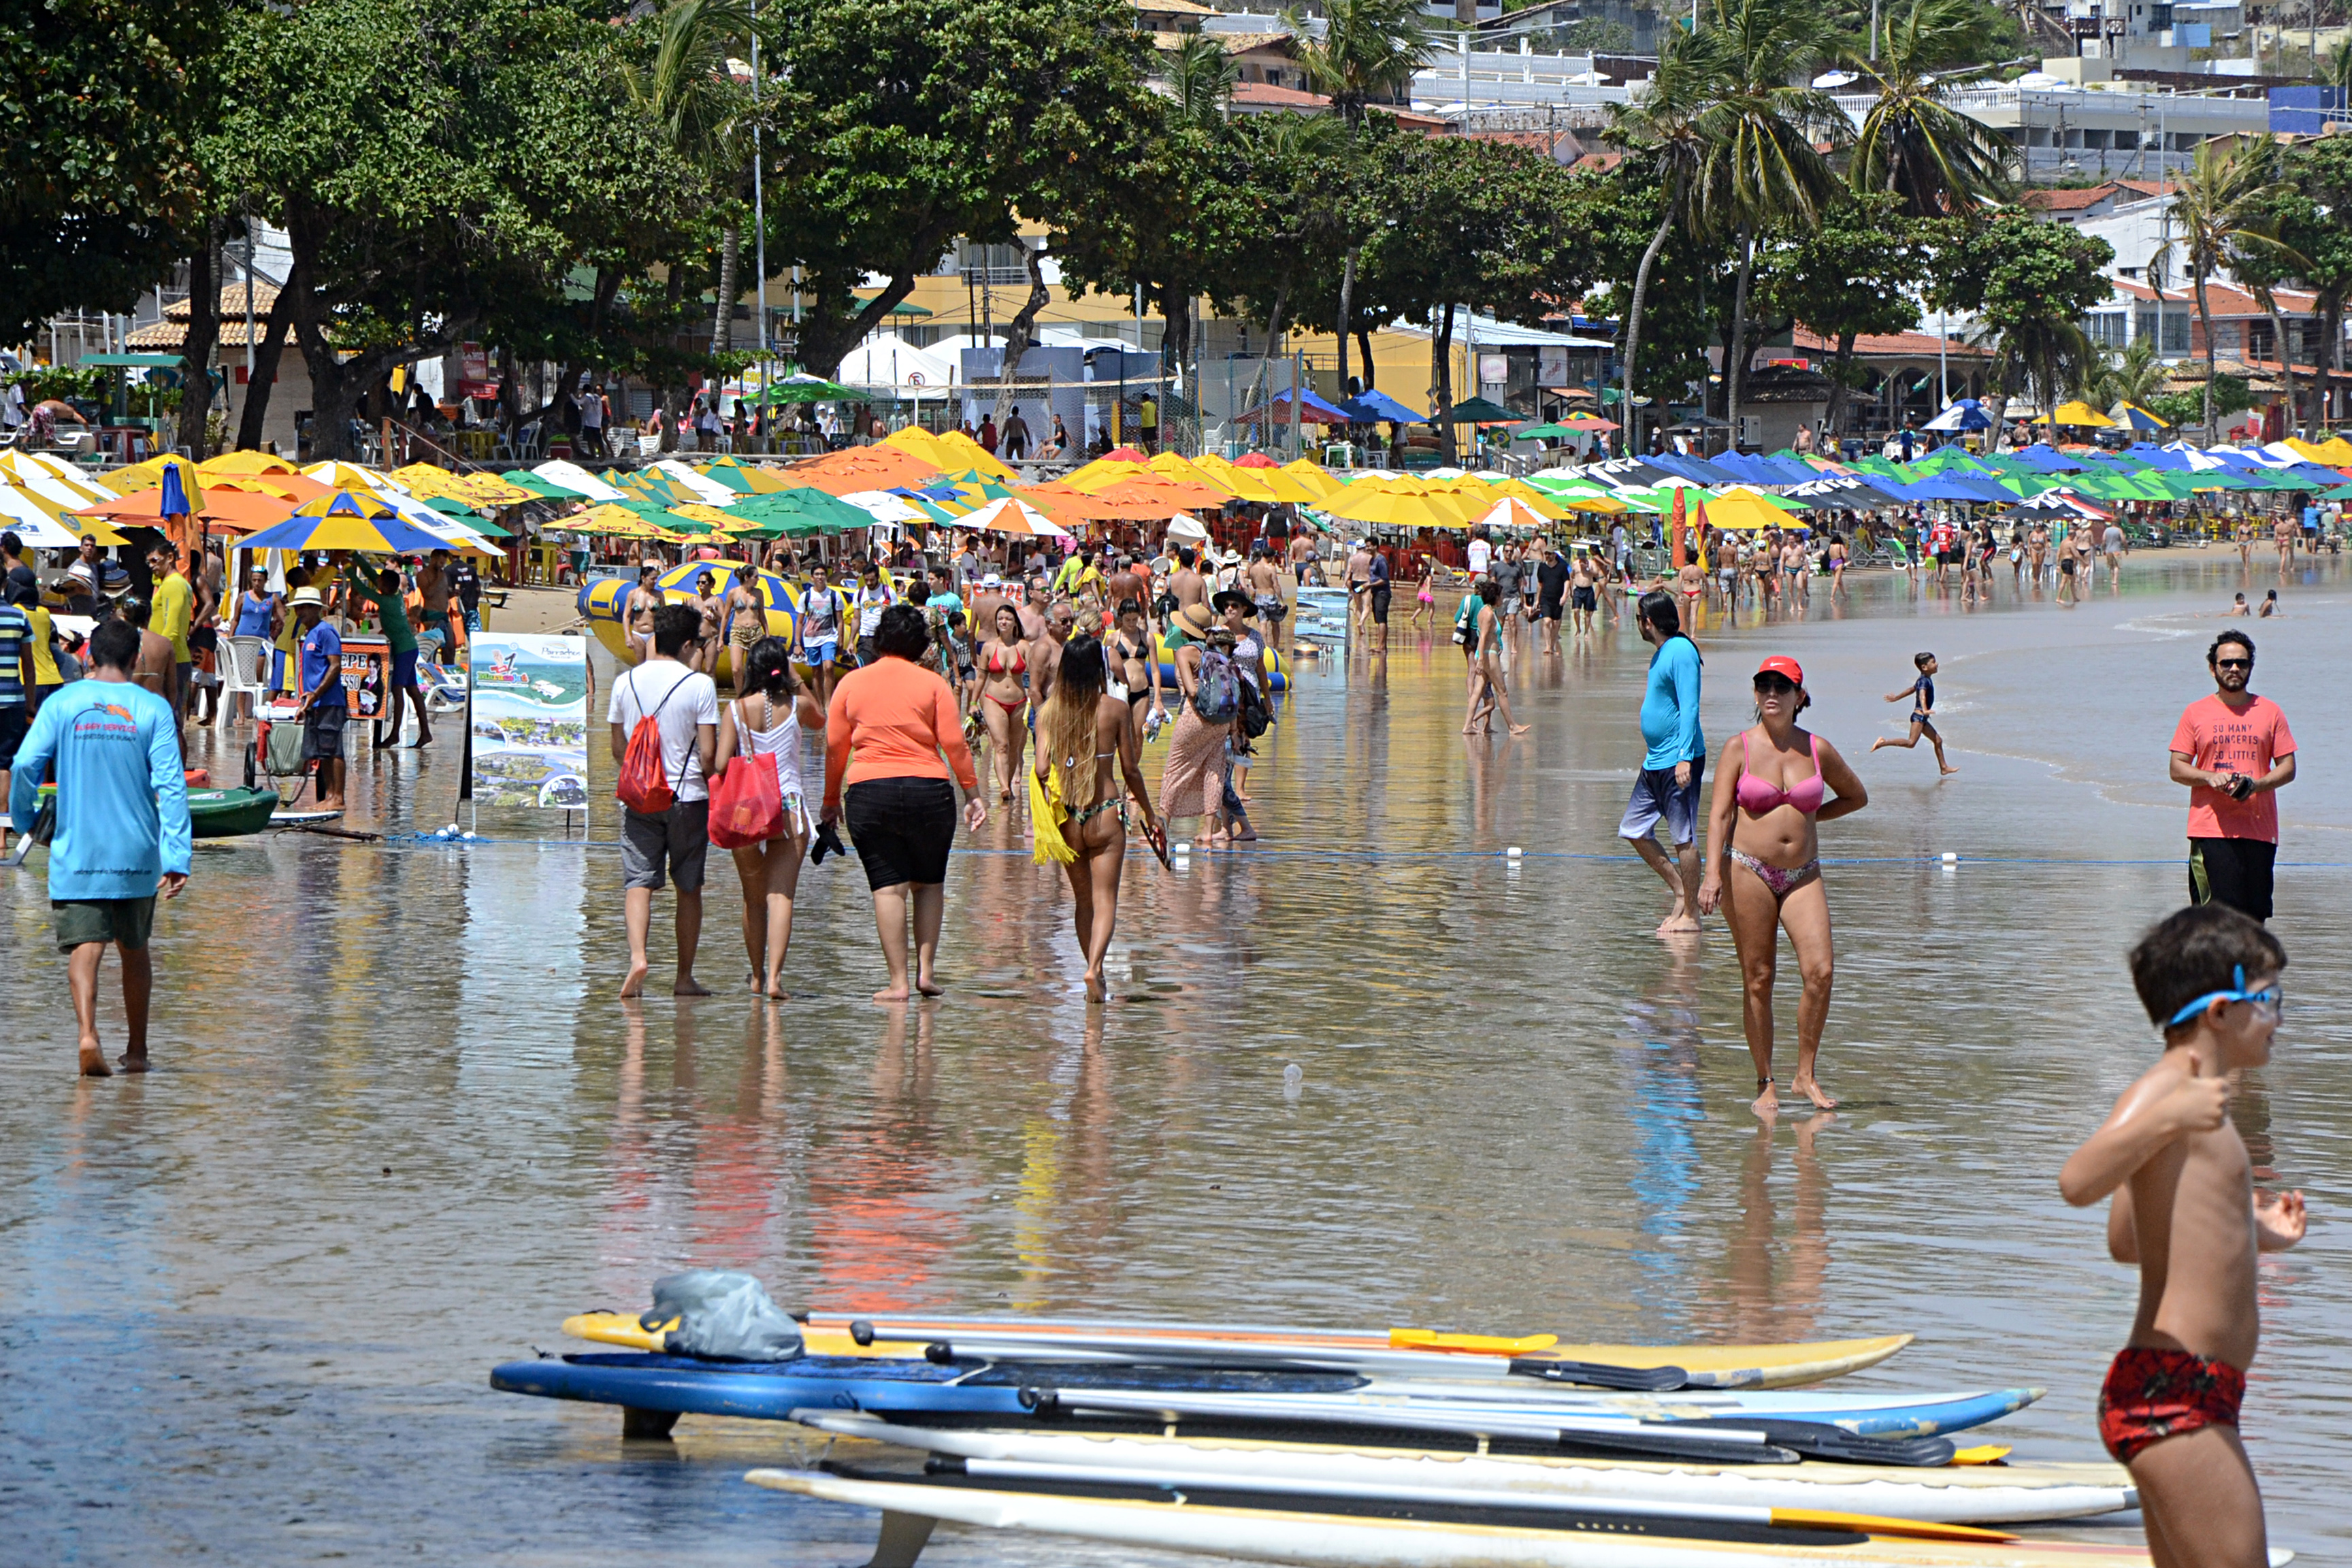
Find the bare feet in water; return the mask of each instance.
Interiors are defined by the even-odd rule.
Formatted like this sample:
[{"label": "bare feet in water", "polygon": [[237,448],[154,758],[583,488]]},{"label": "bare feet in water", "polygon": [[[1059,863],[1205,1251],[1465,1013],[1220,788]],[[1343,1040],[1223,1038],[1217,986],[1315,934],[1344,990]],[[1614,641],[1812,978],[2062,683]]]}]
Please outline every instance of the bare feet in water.
[{"label": "bare feet in water", "polygon": [[136,1053],[127,1052],[117,1060],[117,1066],[121,1072],[128,1074],[142,1074],[150,1070],[150,1062],[146,1054],[142,1051]]},{"label": "bare feet in water", "polygon": [[1776,1088],[1769,1079],[1763,1081],[1760,1092],[1751,1103],[1752,1112],[1768,1122],[1776,1120],[1780,1108]]},{"label": "bare feet in water", "polygon": [[1792,1080],[1792,1090],[1804,1096],[1816,1108],[1824,1110],[1832,1110],[1839,1102],[1823,1090],[1815,1079],[1809,1076],[1801,1074]]},{"label": "bare feet in water", "polygon": [[896,1003],[908,1001],[911,994],[904,985],[887,987],[873,994],[872,999],[878,1003]]},{"label": "bare feet in water", "polygon": [[100,1047],[94,1041],[80,1044],[79,1051],[79,1072],[81,1076],[98,1078],[112,1076],[112,1070],[109,1065]]},{"label": "bare feet in water", "polygon": [[649,966],[644,963],[632,964],[628,971],[619,994],[625,1000],[636,998],[642,994]]},{"label": "bare feet in water", "polygon": [[690,973],[679,977],[674,984],[673,994],[679,996],[702,996],[710,994],[709,989],[694,979]]},{"label": "bare feet in water", "polygon": [[1088,971],[1084,978],[1086,993],[1090,1003],[1100,1004],[1107,1002],[1108,994],[1106,978],[1099,972]]},{"label": "bare feet in water", "polygon": [[1698,916],[1678,908],[1667,915],[1655,929],[1655,934],[1662,936],[1699,933],[1703,928]]}]

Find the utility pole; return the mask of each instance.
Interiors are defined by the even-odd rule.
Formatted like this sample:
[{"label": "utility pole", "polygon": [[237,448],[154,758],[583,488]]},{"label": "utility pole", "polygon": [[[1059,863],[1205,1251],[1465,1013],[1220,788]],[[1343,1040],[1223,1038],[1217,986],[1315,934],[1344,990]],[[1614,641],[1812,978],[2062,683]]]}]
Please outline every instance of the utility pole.
[{"label": "utility pole", "polygon": [[751,0],[751,96],[754,119],[753,183],[758,281],[755,296],[758,319],[757,341],[761,428],[765,433],[769,386],[769,325],[765,289],[769,273],[766,261],[762,167],[762,129],[760,119],[760,42],[757,27],[756,0]]}]

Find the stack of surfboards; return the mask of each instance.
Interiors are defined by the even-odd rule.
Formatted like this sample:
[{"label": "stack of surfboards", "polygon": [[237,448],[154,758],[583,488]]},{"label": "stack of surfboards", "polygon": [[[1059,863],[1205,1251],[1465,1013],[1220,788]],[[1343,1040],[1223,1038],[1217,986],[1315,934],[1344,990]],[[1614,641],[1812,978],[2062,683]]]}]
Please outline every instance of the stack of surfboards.
[{"label": "stack of surfboards", "polygon": [[666,1325],[601,1312],[566,1321],[573,1336],[625,1349],[503,1364],[491,1376],[498,1389],[619,1405],[626,1436],[664,1436],[682,1413],[795,1420],[835,1437],[873,1440],[927,1456],[920,1468],[751,1471],[761,1486],[883,1510],[883,1540],[871,1568],[908,1568],[939,1521],[1300,1564],[1546,1564],[1559,1568],[1674,1568],[1733,1560],[2031,1568],[2147,1560],[2132,1547],[2021,1540],[1987,1526],[2078,1519],[2137,1506],[2127,1473],[2112,1464],[2010,1464],[2000,1447],[1960,1447],[1948,1436],[2000,1418],[2042,1396],[2038,1388],[1845,1394],[1808,1385],[1886,1360],[1912,1336],[1804,1344],[1725,1347],[1565,1344],[1550,1334],[1519,1338],[1152,1323],[810,1314],[803,1357],[779,1363],[716,1363],[668,1353]]}]

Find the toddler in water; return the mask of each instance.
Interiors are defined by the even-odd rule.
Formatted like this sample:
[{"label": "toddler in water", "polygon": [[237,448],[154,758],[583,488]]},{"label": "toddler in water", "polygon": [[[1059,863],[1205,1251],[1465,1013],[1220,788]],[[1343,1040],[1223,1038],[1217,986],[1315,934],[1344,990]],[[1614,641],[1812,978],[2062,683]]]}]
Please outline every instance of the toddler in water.
[{"label": "toddler in water", "polygon": [[2306,1220],[2302,1194],[2255,1196],[2248,1152],[2227,1114],[2237,1072],[2266,1063],[2284,1005],[2278,978],[2287,961],[2281,945],[2262,924],[2224,905],[2184,908],[2151,930],[2128,956],[2137,992],[2165,1036],[2164,1054],[2117,1101],[2105,1123],[2068,1160],[2060,1175],[2061,1194],[2077,1207],[2115,1194],[2106,1231],[2111,1256],[2141,1268],[2140,1302],[2126,1348],[2116,1356],[2100,1395],[2101,1436],[2137,1485],[2150,1552],[2159,1568],[2265,1568],[2268,1559],[2261,1497],[2238,1432],[2238,1410],[2259,1336],[2255,1254],[2286,1249],[2303,1239]]}]

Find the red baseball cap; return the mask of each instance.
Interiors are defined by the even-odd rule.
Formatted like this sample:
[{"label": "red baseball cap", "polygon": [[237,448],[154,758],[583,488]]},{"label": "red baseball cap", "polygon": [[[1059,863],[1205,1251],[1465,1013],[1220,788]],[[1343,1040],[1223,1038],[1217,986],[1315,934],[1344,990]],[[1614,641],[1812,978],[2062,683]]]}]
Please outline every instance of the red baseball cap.
[{"label": "red baseball cap", "polygon": [[1787,656],[1773,656],[1763,660],[1757,672],[1759,677],[1768,673],[1780,674],[1800,687],[1804,686],[1804,677],[1801,665],[1793,658]]}]

